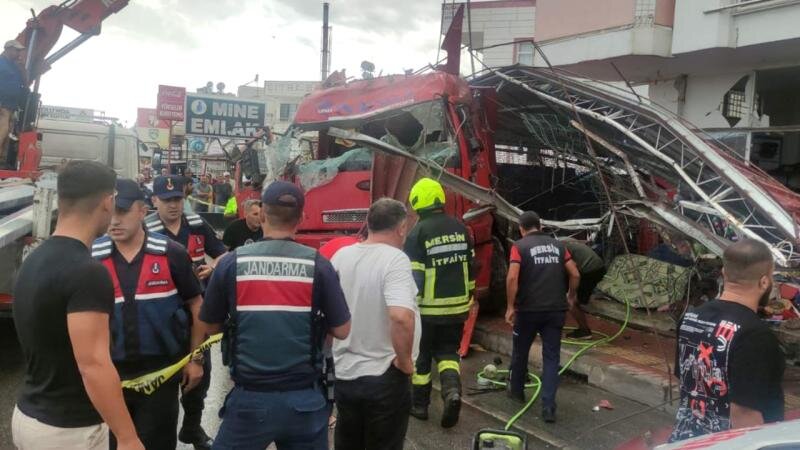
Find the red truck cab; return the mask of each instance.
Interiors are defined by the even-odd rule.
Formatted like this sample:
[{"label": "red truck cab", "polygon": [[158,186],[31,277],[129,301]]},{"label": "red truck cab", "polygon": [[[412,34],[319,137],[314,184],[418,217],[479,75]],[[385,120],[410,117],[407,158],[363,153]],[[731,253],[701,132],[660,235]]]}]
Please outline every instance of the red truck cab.
[{"label": "red truck cab", "polygon": [[[315,248],[336,237],[357,233],[363,226],[371,202],[382,197],[391,197],[407,203],[409,189],[419,177],[436,175],[426,173],[413,162],[381,153],[328,135],[329,128],[351,129],[384,141],[415,154],[435,161],[446,170],[482,186],[491,187],[495,171],[494,146],[491,136],[494,109],[490,90],[473,89],[459,76],[439,71],[414,75],[399,75],[360,80],[311,93],[298,107],[294,122],[287,134],[307,143],[309,152],[305,161],[289,163],[283,176],[299,184],[306,193],[305,209],[297,240]],[[477,270],[477,293],[479,298],[488,294],[492,269],[491,259],[504,251],[493,234],[494,216],[487,212],[465,222],[475,243]],[[445,212],[460,219],[475,205],[461,196],[448,192]],[[290,161],[294,155],[285,154],[282,161]],[[288,152],[288,145],[284,145],[284,153]]]}]

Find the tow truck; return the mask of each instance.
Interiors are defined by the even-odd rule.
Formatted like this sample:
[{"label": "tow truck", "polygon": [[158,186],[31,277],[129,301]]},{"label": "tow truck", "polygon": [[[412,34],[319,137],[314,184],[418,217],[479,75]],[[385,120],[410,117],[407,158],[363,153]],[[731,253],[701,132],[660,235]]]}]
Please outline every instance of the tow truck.
[{"label": "tow truck", "polygon": [[[39,89],[42,75],[49,71],[53,64],[92,37],[100,34],[102,21],[128,6],[128,0],[68,0],[59,4],[47,7],[38,14],[34,13],[16,39],[26,47],[24,70],[30,87],[24,106],[18,112],[14,130],[17,137],[17,141],[12,141],[7,152],[6,169],[0,170],[0,316],[9,315],[13,298],[12,289],[17,270],[24,256],[39,242],[49,236],[52,227],[53,213],[56,209],[55,186],[55,175],[40,171],[42,134],[37,128],[40,103]],[[78,37],[53,51],[65,26],[79,32]]]}]

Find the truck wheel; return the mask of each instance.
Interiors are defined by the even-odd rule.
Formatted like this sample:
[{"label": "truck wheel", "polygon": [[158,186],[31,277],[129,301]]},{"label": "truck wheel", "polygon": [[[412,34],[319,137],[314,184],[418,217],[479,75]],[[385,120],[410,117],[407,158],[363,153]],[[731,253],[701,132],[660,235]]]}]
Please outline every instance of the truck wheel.
[{"label": "truck wheel", "polygon": [[498,237],[492,236],[493,249],[491,263],[490,293],[485,302],[481,305],[481,312],[490,313],[504,312],[506,303],[506,278],[508,270],[508,266],[505,248]]}]

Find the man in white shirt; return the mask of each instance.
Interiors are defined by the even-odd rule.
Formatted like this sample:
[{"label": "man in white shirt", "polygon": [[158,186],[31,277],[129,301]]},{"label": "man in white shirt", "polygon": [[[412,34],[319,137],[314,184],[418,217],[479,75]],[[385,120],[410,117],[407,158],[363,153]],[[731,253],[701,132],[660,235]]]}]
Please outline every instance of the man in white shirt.
[{"label": "man in white shirt", "polygon": [[383,197],[370,207],[367,217],[369,236],[366,241],[339,250],[331,260],[338,274],[352,318],[352,329],[347,339],[334,341],[333,350],[336,372],[335,398],[338,414],[335,436],[335,448],[339,450],[379,449],[383,450],[402,449],[408,423],[411,404],[410,380],[418,350],[421,331],[419,313],[416,302],[417,289],[412,274],[410,260],[402,250],[406,234],[407,211],[403,203]]}]

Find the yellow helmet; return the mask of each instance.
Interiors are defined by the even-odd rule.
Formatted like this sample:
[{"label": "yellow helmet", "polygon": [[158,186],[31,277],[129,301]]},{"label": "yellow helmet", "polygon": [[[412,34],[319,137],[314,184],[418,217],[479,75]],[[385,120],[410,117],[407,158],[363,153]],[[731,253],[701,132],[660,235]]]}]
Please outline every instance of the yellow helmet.
[{"label": "yellow helmet", "polygon": [[445,203],[445,193],[440,183],[435,180],[428,178],[423,178],[416,182],[410,191],[409,198],[409,202],[412,208],[417,211],[440,207],[444,207]]}]

